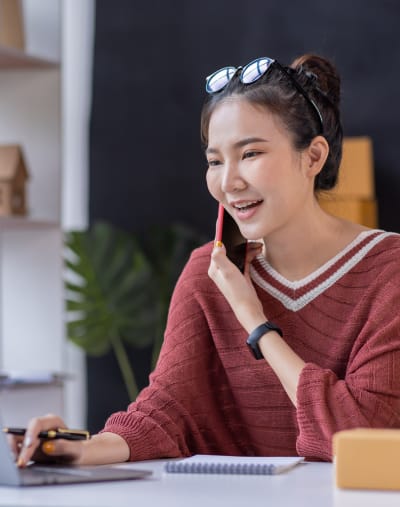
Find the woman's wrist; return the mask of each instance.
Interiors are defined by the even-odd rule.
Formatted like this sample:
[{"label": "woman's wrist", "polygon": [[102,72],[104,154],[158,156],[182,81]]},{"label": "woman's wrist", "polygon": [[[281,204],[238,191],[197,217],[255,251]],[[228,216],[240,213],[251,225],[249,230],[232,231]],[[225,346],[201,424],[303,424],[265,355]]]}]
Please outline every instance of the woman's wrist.
[{"label": "woman's wrist", "polygon": [[130,452],[129,447],[125,440],[119,435],[109,432],[105,432],[93,436],[90,440],[81,442],[81,455],[75,463],[81,465],[92,465],[116,463],[128,461],[130,457]]},{"label": "woman's wrist", "polygon": [[273,332],[278,334],[282,338],[283,334],[282,330],[275,324],[269,321],[266,321],[260,325],[255,328],[250,334],[247,340],[247,343],[252,353],[257,360],[264,359],[263,354],[259,346],[259,342],[268,334]]},{"label": "woman's wrist", "polygon": [[244,325],[244,327],[249,335],[258,327],[264,323],[268,321],[264,314],[259,314],[252,316],[248,316]]}]

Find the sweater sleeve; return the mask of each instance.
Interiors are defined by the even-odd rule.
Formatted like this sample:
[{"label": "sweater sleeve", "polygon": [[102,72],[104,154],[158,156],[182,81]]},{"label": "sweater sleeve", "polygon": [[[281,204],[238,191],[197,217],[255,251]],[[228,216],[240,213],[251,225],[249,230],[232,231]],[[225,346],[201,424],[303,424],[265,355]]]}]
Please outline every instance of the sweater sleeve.
[{"label": "sweater sleeve", "polygon": [[297,416],[299,431],[297,442],[297,450],[300,455],[326,460],[332,460],[332,436],[337,431],[358,427],[385,428],[400,428],[400,318],[398,314],[400,295],[400,287],[394,279],[383,284],[381,279],[381,290],[373,299],[373,304],[369,304],[369,313],[361,332],[354,343],[347,366],[344,378],[340,378],[331,370],[324,369],[312,363],[307,363],[301,373],[297,393]]},{"label": "sweater sleeve", "polygon": [[[150,385],[140,393],[136,401],[130,404],[127,411],[115,413],[109,417],[102,431],[113,432],[123,437],[130,447],[130,460],[134,461],[154,458],[187,456],[196,452],[207,452],[207,442],[198,421],[208,418],[208,404],[212,402],[212,384],[210,372],[215,366],[216,357],[205,317],[196,299],[194,288],[206,271],[203,265],[206,261],[199,262],[199,254],[194,254],[184,270],[175,288],[171,301],[164,341],[158,362],[154,372],[150,376]],[[220,425],[218,421],[210,420],[210,424]]]}]

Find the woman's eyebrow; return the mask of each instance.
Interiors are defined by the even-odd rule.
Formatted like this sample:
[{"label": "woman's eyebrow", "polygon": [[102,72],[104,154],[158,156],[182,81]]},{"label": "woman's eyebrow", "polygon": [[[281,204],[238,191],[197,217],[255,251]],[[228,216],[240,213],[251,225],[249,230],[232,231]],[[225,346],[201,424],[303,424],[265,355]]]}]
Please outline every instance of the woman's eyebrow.
[{"label": "woman's eyebrow", "polygon": [[218,153],[218,150],[214,148],[210,147],[208,147],[205,149],[205,153],[206,155],[209,154],[213,154]]},{"label": "woman's eyebrow", "polygon": [[234,143],[234,147],[236,148],[240,148],[248,144],[263,142],[268,142],[268,139],[257,137],[248,137],[250,138],[245,138]]},{"label": "woman's eyebrow", "polygon": [[[235,143],[234,143],[233,147],[236,149],[240,148],[249,144],[262,142],[264,143],[269,142],[268,139],[263,138],[259,137],[249,137],[240,140]],[[219,152],[219,150],[215,148],[211,147],[207,147],[205,151],[206,154],[217,153]]]}]

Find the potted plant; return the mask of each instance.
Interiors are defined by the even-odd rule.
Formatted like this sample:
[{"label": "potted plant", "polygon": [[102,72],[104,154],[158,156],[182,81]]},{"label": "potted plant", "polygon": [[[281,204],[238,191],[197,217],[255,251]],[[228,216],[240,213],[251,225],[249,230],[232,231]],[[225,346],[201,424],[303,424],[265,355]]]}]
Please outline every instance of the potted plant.
[{"label": "potted plant", "polygon": [[66,280],[67,334],[69,339],[92,356],[101,356],[113,350],[131,402],[136,398],[138,391],[136,378],[127,354],[127,346],[136,348],[152,345],[152,366],[155,365],[162,342],[170,298],[177,279],[191,251],[205,239],[189,228],[179,225],[152,228],[145,240],[139,241],[134,235],[105,222],[97,222],[89,230],[68,232],[66,236],[66,259],[67,273]]}]

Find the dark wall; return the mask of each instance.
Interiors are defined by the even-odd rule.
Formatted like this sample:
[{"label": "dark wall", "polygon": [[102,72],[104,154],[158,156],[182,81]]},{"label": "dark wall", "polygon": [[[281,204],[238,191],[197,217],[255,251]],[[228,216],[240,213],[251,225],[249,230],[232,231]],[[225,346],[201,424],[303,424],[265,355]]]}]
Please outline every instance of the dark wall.
[{"label": "dark wall", "polygon": [[[381,228],[400,232],[398,205],[400,189],[400,168],[397,152],[400,129],[400,38],[398,27],[400,4],[397,0],[338,0],[329,2],[317,0],[202,0],[149,0],[142,2],[127,0],[97,0],[90,158],[90,221],[102,218],[134,231],[145,231],[150,225],[178,221],[191,225],[212,238],[217,207],[208,195],[205,184],[205,163],[199,142],[199,116],[204,93],[204,77],[221,66],[244,64],[257,56],[271,56],[287,65],[296,56],[306,52],[316,52],[333,59],[342,75],[343,95],[342,105],[345,136],[370,135],[374,142],[376,182]],[[90,360],[91,369],[100,371],[89,383],[89,402],[98,409],[100,377],[107,378],[109,386],[119,374],[115,364],[109,368]],[[124,407],[126,401],[114,395],[104,396],[112,400],[111,410]]]},{"label": "dark wall", "polygon": [[92,122],[91,129],[90,219],[105,218],[132,229],[142,229],[153,223],[164,223],[175,220],[184,221],[211,235],[214,221],[215,205],[208,196],[204,181],[205,165],[199,142],[199,115],[203,97],[204,76],[225,64],[243,64],[258,56],[272,56],[287,64],[300,53],[315,51],[333,59],[341,72],[343,81],[343,115],[345,135],[370,135],[374,141],[377,191],[379,201],[380,227],[400,232],[400,218],[397,212],[397,195],[400,188],[400,168],[397,157],[397,139],[400,132],[400,95],[398,91],[400,79],[400,38],[398,27],[400,4],[397,0],[366,1],[362,0],[323,2],[316,0],[249,0],[245,2],[236,0],[150,0],[146,2],[97,0]]}]

